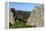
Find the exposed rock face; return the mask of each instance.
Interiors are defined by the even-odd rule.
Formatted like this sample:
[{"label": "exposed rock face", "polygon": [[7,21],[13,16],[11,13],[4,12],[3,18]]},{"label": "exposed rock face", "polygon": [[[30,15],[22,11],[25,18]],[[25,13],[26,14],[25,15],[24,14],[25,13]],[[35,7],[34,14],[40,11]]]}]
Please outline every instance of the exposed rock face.
[{"label": "exposed rock face", "polygon": [[9,12],[9,23],[14,24],[15,20],[14,20],[12,11],[10,9]]},{"label": "exposed rock face", "polygon": [[33,10],[31,14],[27,20],[27,21],[26,25],[33,26],[35,25],[36,27],[40,27],[44,26],[44,17],[43,19],[44,15],[44,5],[41,5],[39,6]]}]

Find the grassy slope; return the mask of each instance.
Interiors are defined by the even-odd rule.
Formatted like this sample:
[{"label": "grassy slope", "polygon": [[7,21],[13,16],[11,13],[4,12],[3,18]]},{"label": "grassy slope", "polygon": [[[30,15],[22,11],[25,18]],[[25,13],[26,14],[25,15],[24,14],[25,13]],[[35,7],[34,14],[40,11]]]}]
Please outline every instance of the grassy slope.
[{"label": "grassy slope", "polygon": [[18,21],[20,22],[17,22],[10,27],[11,28],[22,28],[26,27],[24,22]]}]

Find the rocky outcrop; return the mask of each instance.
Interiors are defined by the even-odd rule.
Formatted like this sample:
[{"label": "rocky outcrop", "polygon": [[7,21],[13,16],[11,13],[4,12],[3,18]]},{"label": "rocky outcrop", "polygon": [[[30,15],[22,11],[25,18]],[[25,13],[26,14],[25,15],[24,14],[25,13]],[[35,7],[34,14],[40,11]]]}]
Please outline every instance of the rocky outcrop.
[{"label": "rocky outcrop", "polygon": [[12,11],[10,9],[9,12],[9,23],[14,24],[15,20],[14,20]]},{"label": "rocky outcrop", "polygon": [[33,9],[31,14],[27,20],[27,21],[26,25],[30,26],[34,26],[39,27],[44,26],[44,5],[41,5],[37,6],[37,7]]}]

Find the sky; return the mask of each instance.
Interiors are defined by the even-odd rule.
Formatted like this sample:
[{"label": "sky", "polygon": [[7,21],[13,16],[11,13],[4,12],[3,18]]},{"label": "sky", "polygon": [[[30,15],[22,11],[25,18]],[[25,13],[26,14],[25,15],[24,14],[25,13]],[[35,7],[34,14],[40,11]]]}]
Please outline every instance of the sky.
[{"label": "sky", "polygon": [[9,2],[9,8],[15,8],[17,10],[21,10],[28,11],[32,11],[33,8],[39,4],[32,3],[28,3],[16,2]]}]

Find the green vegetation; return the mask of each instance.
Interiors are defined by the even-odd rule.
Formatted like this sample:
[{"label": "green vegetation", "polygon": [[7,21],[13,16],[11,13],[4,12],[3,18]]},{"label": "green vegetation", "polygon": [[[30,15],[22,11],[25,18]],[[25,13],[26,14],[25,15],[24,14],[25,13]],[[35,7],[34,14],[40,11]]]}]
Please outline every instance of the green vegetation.
[{"label": "green vegetation", "polygon": [[11,26],[13,28],[19,28],[24,27],[24,22],[15,22],[16,23]]},{"label": "green vegetation", "polygon": [[[25,28],[26,27],[24,22],[20,21],[16,22],[9,28]],[[9,26],[11,25],[10,23]]]},{"label": "green vegetation", "polygon": [[10,23],[9,26],[11,25],[11,27],[8,28],[29,28],[34,26],[26,26],[24,22],[20,21],[19,22],[15,22],[12,26]]}]

